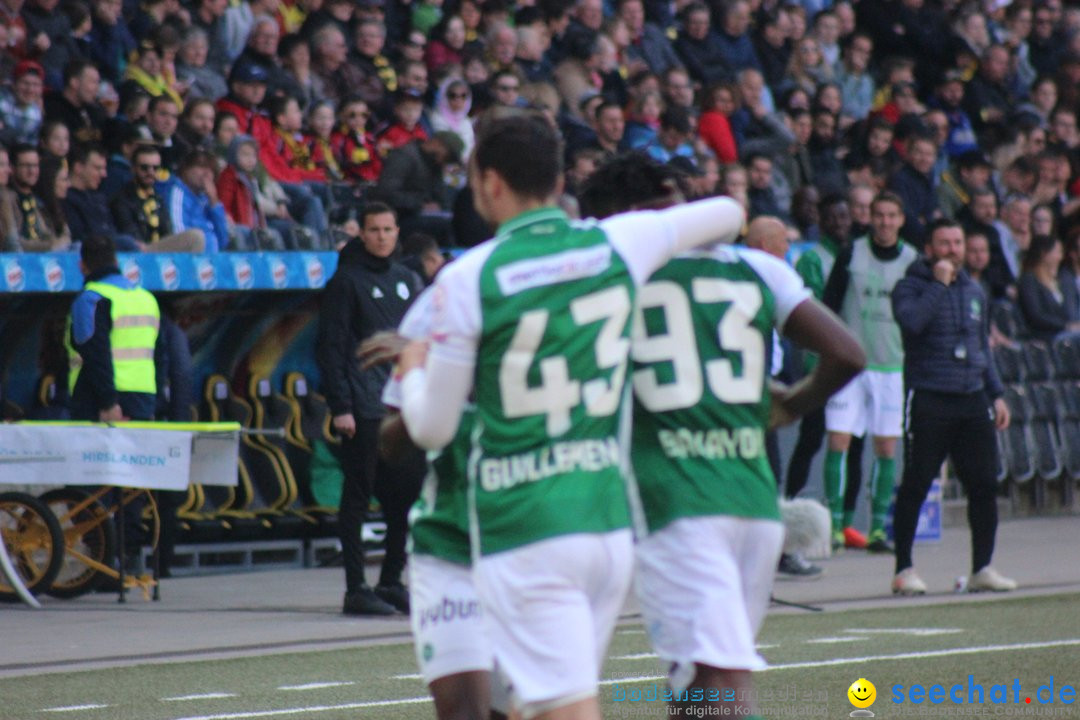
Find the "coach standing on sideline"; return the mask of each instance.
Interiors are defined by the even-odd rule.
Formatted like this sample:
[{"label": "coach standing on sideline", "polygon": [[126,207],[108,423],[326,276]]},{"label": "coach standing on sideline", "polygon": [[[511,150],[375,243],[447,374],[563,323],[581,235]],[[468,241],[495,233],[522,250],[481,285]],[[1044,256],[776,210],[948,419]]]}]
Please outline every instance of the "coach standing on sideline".
[{"label": "coach standing on sideline", "polygon": [[[360,343],[378,331],[395,329],[424,285],[417,275],[394,259],[399,231],[396,214],[388,205],[371,202],[361,211],[361,235],[342,248],[337,270],[327,286],[322,299],[317,353],[323,390],[333,416],[333,427],[342,437],[341,457],[345,477],[338,516],[346,581],[343,611],[345,615],[388,615],[398,611],[408,614],[408,592],[400,581],[406,560],[407,511],[416,499],[425,469],[421,456],[416,467],[390,467],[377,456],[378,427],[386,411],[380,396],[389,376],[389,367],[377,367],[361,370],[355,353]],[[379,583],[374,590],[365,583],[361,528],[372,494],[379,498],[387,528],[386,547]]]},{"label": "coach standing on sideline", "polygon": [[996,486],[997,448],[994,428],[1003,429],[1009,425],[1009,410],[1001,398],[1003,388],[990,354],[987,300],[981,288],[963,269],[965,236],[960,226],[953,221],[937,220],[930,225],[925,257],[912,264],[892,292],[893,314],[901,328],[905,355],[904,372],[906,395],[904,474],[896,502],[894,519],[896,572],[892,585],[893,593],[909,595],[926,593],[926,586],[914,570],[911,554],[919,510],[945,457],[951,457],[957,475],[968,496],[968,517],[972,538],[972,572],[970,590],[1006,591],[1016,589],[1016,583],[990,567],[997,526]]}]

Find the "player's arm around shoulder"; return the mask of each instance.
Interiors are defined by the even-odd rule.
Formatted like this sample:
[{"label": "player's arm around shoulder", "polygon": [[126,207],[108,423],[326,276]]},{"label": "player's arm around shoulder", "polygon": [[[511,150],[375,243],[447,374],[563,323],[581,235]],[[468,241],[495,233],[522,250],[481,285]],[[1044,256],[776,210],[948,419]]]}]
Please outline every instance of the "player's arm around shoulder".
[{"label": "player's arm around shoulder", "polygon": [[480,295],[480,274],[495,245],[490,241],[467,253],[442,271],[431,291],[431,331],[428,341],[412,341],[401,353],[398,367],[402,380],[401,414],[409,435],[417,446],[429,450],[437,450],[447,445],[455,435],[475,380],[474,373],[482,320],[482,309]]},{"label": "player's arm around shoulder", "polygon": [[686,250],[716,242],[730,243],[739,235],[745,220],[745,213],[737,202],[727,197],[716,197],[671,207],[663,210],[651,210],[626,213],[614,216],[602,221],[600,225],[613,245],[625,259],[636,284],[644,284],[654,271],[666,264],[669,259]]}]

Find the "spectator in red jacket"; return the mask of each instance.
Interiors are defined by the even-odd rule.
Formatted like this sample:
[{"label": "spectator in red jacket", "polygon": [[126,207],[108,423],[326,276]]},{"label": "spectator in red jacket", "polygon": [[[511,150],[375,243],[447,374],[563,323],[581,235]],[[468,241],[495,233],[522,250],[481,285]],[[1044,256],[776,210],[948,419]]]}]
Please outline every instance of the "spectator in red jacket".
[{"label": "spectator in red jacket", "polygon": [[379,134],[377,142],[377,149],[381,157],[385,157],[389,151],[415,140],[425,140],[429,136],[420,123],[423,110],[423,99],[420,93],[414,90],[400,92],[395,96],[394,105],[394,122],[387,127]]},{"label": "spectator in red jacket", "polygon": [[[216,184],[219,198],[228,217],[242,241],[237,244],[247,250],[270,249],[285,249],[281,235],[268,224],[267,209],[260,201],[260,191],[256,174],[258,167],[258,145],[252,137],[247,135],[238,135],[231,143],[228,153],[228,165],[219,175]],[[283,205],[284,217],[288,217],[288,210]]]},{"label": "spectator in red jacket", "polygon": [[216,107],[219,112],[229,113],[237,118],[240,133],[251,135],[260,143],[272,132],[269,120],[259,108],[266,95],[268,76],[265,70],[257,65],[248,63],[238,66],[229,77],[229,94],[217,102]]},{"label": "spectator in red jacket", "polygon": [[737,90],[732,83],[720,83],[710,87],[704,92],[702,110],[698,125],[698,133],[703,143],[714,152],[719,162],[723,164],[730,164],[738,161],[738,148],[729,118],[737,109]]},{"label": "spectator in red jacket", "polygon": [[268,175],[280,184],[289,199],[289,211],[291,216],[313,231],[320,240],[326,237],[328,228],[325,209],[329,201],[329,192],[326,183],[326,174],[314,163],[308,142],[301,132],[303,117],[297,100],[289,96],[277,96],[270,102],[272,129],[268,137],[258,138],[260,159]]},{"label": "spectator in red jacket", "polygon": [[344,100],[339,110],[340,130],[334,135],[333,146],[346,179],[352,182],[369,183],[374,182],[379,178],[382,168],[382,161],[375,148],[374,140],[367,128],[370,112],[368,104],[357,96]]}]

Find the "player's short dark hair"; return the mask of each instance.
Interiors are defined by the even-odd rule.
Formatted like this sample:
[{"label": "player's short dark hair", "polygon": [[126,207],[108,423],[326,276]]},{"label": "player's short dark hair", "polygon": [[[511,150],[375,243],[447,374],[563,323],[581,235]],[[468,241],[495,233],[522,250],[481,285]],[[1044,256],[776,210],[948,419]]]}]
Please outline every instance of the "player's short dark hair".
[{"label": "player's short dark hair", "polygon": [[78,77],[88,68],[92,68],[96,69],[96,65],[92,62],[85,59],[79,58],[70,61],[64,66],[62,78],[65,87],[69,84],[71,80]]},{"label": "player's short dark hair", "polygon": [[111,237],[104,235],[92,235],[81,243],[80,258],[88,271],[91,273],[117,265],[115,245]]},{"label": "player's short dark hair", "polygon": [[615,108],[621,113],[623,113],[623,107],[618,103],[612,100],[605,99],[605,100],[595,107],[593,113],[595,120],[598,120],[603,111],[610,108]]},{"label": "player's short dark hair", "polygon": [[402,242],[402,250],[404,255],[419,257],[431,252],[436,252],[441,253],[441,249],[436,238],[425,233],[415,232],[405,237]]},{"label": "player's short dark hair", "polygon": [[761,159],[767,160],[771,166],[776,164],[770,155],[760,152],[753,152],[748,154],[742,164],[748,169],[749,169],[754,162]]},{"label": "player's short dark hair", "polygon": [[17,163],[19,157],[32,152],[40,155],[40,151],[36,146],[26,143],[17,143],[10,149],[10,158],[13,165]]},{"label": "player's short dark hair", "polygon": [[139,157],[152,154],[161,156],[161,152],[160,148],[154,144],[146,142],[142,142],[137,145],[132,154],[132,164],[137,166]]},{"label": "player's short dark hair", "polygon": [[540,199],[549,197],[555,190],[563,170],[562,165],[563,152],[560,139],[555,130],[543,120],[528,116],[512,116],[495,120],[484,126],[477,140],[474,155],[474,161],[479,171],[494,170],[516,194],[529,198]]},{"label": "player's short dark hair", "polygon": [[891,203],[895,205],[903,212],[904,210],[904,203],[900,196],[894,192],[888,190],[884,190],[877,194],[871,202],[871,209],[876,205],[883,202]]},{"label": "player's short dark hair", "polygon": [[849,202],[847,196],[843,193],[835,192],[827,194],[819,200],[818,207],[819,213],[822,214],[827,210],[839,204],[846,204]]},{"label": "player's short dark hair", "polygon": [[276,123],[278,117],[285,112],[290,102],[299,102],[294,96],[287,94],[276,95],[271,98],[268,104],[268,113],[272,122]]},{"label": "player's short dark hair", "polygon": [[71,152],[69,156],[69,160],[72,166],[76,164],[85,164],[92,154],[97,154],[105,158],[109,157],[104,147],[97,143],[84,143],[82,144],[77,144]]},{"label": "player's short dark hair", "polygon": [[364,204],[360,211],[358,220],[362,228],[366,221],[366,219],[371,216],[390,213],[397,221],[397,212],[388,204],[378,201],[372,201]]},{"label": "player's short dark hair", "polygon": [[660,120],[660,125],[662,129],[669,129],[684,134],[688,134],[693,131],[693,126],[690,114],[685,108],[678,106],[670,106],[661,113]]},{"label": "player's short dark hair", "polygon": [[963,228],[961,224],[955,220],[947,218],[936,218],[928,225],[926,237],[928,242],[932,240],[935,233],[942,228],[959,228],[963,233]]},{"label": "player's short dark hair", "polygon": [[601,165],[583,185],[578,198],[583,216],[602,218],[638,207],[678,200],[678,171],[669,165],[661,163],[641,151],[618,154]]},{"label": "player's short dark hair", "polygon": [[163,93],[160,95],[151,97],[147,108],[147,112],[150,113],[154,112],[160,105],[168,103],[176,106],[179,108],[180,104],[168,94]]}]

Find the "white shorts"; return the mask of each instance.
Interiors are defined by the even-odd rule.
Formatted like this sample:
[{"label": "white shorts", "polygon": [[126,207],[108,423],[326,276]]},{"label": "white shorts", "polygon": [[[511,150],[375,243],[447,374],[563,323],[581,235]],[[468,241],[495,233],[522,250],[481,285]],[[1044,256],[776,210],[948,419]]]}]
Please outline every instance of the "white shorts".
[{"label": "white shorts", "polygon": [[484,621],[480,602],[475,590],[471,569],[428,555],[410,555],[408,562],[411,623],[417,660],[425,685],[448,675],[472,671],[490,671],[493,666],[493,652]]},{"label": "white shorts", "polygon": [[633,567],[633,543],[629,528],[602,534],[577,534],[556,537],[481,558],[474,568],[477,591],[482,600],[499,669],[510,683],[513,702],[527,720],[539,713],[595,696],[606,650],[629,588]]},{"label": "white shorts", "polygon": [[676,692],[686,688],[695,676],[695,663],[731,670],[761,670],[767,665],[755,648],[755,639],[766,613],[784,536],[783,524],[777,521],[719,516],[682,518],[638,541],[636,589],[650,638],[659,657],[672,664],[670,683]]},{"label": "white shorts", "polygon": [[875,437],[898,437],[902,434],[904,393],[902,373],[865,370],[831,398],[826,405],[826,431],[862,436],[868,432]]}]

